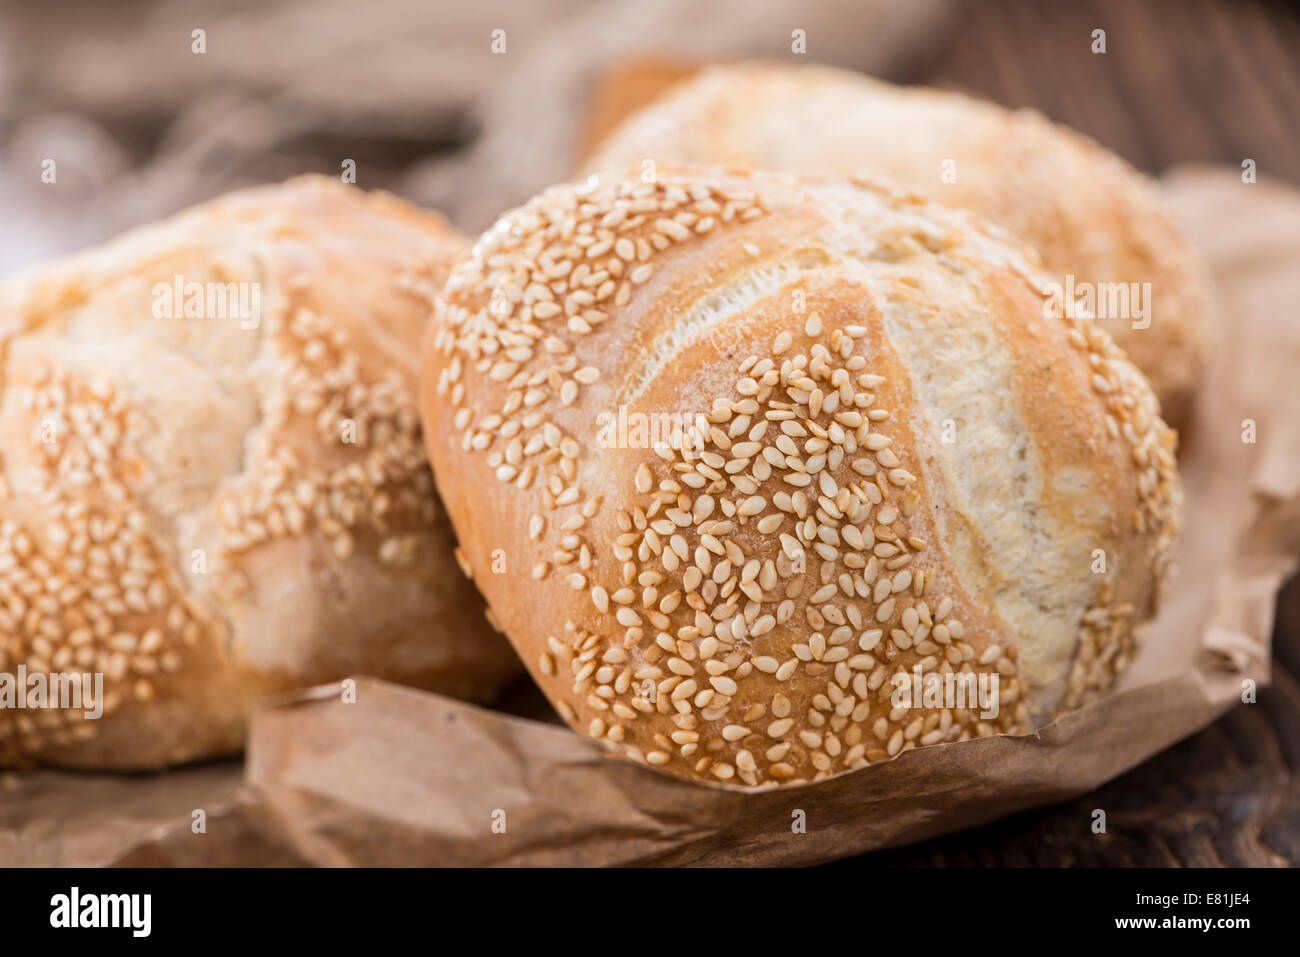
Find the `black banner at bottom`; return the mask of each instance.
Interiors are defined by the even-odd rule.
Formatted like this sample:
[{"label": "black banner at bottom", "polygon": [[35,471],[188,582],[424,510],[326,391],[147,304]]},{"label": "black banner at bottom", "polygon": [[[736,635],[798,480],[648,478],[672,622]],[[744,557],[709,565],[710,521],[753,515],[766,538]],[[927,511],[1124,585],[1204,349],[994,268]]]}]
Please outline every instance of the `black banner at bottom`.
[{"label": "black banner at bottom", "polygon": [[431,943],[470,931],[495,946],[514,938],[539,947],[564,924],[583,923],[588,934],[603,926],[600,936],[654,934],[653,927],[685,932],[698,922],[757,943],[815,921],[824,933],[850,941],[867,930],[874,947],[893,939],[908,947],[950,949],[955,941],[1005,940],[1007,931],[1051,924],[1058,940],[1181,940],[1193,935],[1229,946],[1257,931],[1283,932],[1289,927],[1298,883],[1290,870],[1049,870],[1009,869],[887,870],[858,866],[832,866],[810,870],[543,871],[349,870],[13,870],[0,873],[0,906],[7,942],[51,943],[63,938],[129,945],[146,941],[262,944],[282,938],[298,944],[419,939]]}]

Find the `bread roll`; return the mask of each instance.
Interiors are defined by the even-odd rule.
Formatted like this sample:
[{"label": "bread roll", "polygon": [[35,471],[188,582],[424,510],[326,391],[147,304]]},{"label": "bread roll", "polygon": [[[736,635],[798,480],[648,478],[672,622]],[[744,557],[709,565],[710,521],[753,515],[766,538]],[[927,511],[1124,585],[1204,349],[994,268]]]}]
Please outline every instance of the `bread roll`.
[{"label": "bread roll", "polygon": [[[1134,656],[1169,570],[1181,505],[1172,438],[1146,381],[1093,321],[1046,317],[1033,255],[962,214],[878,182],[661,169],[653,184],[631,172],[553,188],[501,219],[453,270],[428,333],[420,405],[442,498],[489,605],[540,685],[570,725],[679,776],[755,786],[819,779],[917,746],[1032,728],[1108,689]],[[998,706],[970,708],[925,694],[983,676],[999,679]],[[917,675],[920,700],[892,698]]]},{"label": "bread roll", "polygon": [[1065,296],[1093,295],[1097,319],[1153,382],[1167,420],[1177,426],[1185,423],[1200,374],[1206,294],[1204,269],[1174,223],[1150,181],[1089,139],[1027,110],[1013,112],[956,94],[923,89],[903,89],[828,67],[751,63],[708,68],[617,128],[588,163],[589,169],[620,168],[652,159],[672,163],[707,163],[790,171],[809,170],[845,175],[869,168],[948,205],[968,209],[1016,234],[1035,247]]},{"label": "bread roll", "polygon": [[88,720],[80,710],[0,707],[0,763],[145,769],[239,750],[252,700],[268,692],[364,673],[463,696],[486,696],[517,668],[514,652],[485,624],[481,600],[454,563],[452,532],[436,499],[421,440],[416,406],[418,347],[432,289],[467,243],[440,220],[390,197],[315,178],[235,193],[0,286],[0,674],[102,673],[102,718]]},{"label": "bread roll", "polygon": [[593,156],[610,133],[631,114],[652,104],[670,88],[698,72],[701,64],[692,61],[659,57],[641,57],[621,60],[611,64],[593,79],[578,138],[578,155],[585,159]]}]

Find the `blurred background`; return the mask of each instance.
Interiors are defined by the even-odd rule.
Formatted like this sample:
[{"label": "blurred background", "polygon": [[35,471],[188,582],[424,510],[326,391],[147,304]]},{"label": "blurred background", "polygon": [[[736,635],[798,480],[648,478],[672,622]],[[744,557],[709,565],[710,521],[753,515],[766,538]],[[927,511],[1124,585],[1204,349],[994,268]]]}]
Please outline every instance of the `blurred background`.
[{"label": "blurred background", "polygon": [[[358,185],[387,188],[437,208],[466,230],[482,230],[502,210],[568,174],[597,134],[670,81],[706,59],[763,56],[828,62],[895,80],[963,90],[1011,106],[1031,107],[1091,135],[1141,169],[1156,173],[1181,162],[1257,163],[1260,174],[1300,181],[1300,17],[1294,4],[1220,0],[906,0],[825,0],[803,3],[745,0],[380,0],[359,4],[351,0],[0,0],[0,205],[7,225],[0,237],[0,273],[112,235],[235,187],[310,171],[338,174],[345,159],[356,161]],[[1106,30],[1107,53],[1090,52],[1094,29]],[[794,30],[803,30],[807,52],[798,58],[790,50]],[[42,161],[56,158],[56,183],[41,182]]]},{"label": "blurred background", "polygon": [[[894,80],[960,90],[1014,107],[1030,107],[1090,135],[1138,167],[1156,175],[1183,163],[1234,167],[1254,159],[1260,175],[1300,184],[1300,10],[1292,3],[1251,0],[898,0],[824,0],[799,4],[748,0],[370,0],[113,0],[0,1],[0,275],[90,244],[234,188],[311,171],[337,175],[354,160],[358,186],[388,189],[441,211],[466,231],[482,230],[502,210],[570,173],[594,141],[618,119],[706,60],[758,56],[791,59],[792,31],[804,31],[807,61],[826,62]],[[860,864],[1300,864],[1300,593],[1294,581],[1279,605],[1273,684],[1256,707],[1236,708],[1217,723],[1089,796],[980,829],[847,863]],[[1089,808],[1109,808],[1111,834],[1089,833]],[[1106,30],[1106,54],[1092,53],[1093,30]],[[55,182],[42,182],[42,166],[55,159]]]}]

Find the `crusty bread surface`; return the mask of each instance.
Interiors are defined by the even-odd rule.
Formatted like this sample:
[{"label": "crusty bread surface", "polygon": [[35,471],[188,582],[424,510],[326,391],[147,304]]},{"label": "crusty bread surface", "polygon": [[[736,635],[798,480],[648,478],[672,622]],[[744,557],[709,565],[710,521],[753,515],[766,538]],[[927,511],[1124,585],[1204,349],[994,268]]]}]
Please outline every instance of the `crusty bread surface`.
[{"label": "crusty bread surface", "polygon": [[0,764],[44,763],[87,768],[149,768],[238,751],[253,700],[269,693],[361,672],[470,698],[487,696],[518,667],[509,646],[484,620],[483,602],[455,564],[453,533],[437,500],[424,452],[416,406],[418,350],[432,292],[467,243],[441,220],[386,195],[365,193],[319,177],[232,194],[0,285],[0,673],[102,675],[101,718],[70,707],[0,709]]},{"label": "crusty bread surface", "polygon": [[[481,591],[534,677],[570,725],[677,776],[752,787],[815,780],[925,745],[1032,728],[1107,691],[1133,658],[1170,568],[1181,504],[1172,437],[1147,381],[1094,322],[1044,310],[1046,281],[1033,252],[973,218],[883,181],[659,167],[646,182],[639,168],[553,188],[499,220],[452,271],[427,334],[420,408],[439,489]],[[995,708],[925,696],[981,679],[998,688]]]},{"label": "crusty bread surface", "polygon": [[918,88],[900,88],[849,72],[821,66],[751,62],[707,67],[619,125],[586,163],[588,170],[617,169],[649,160],[848,175],[868,169],[907,185],[944,204],[972,211],[1033,245],[1064,294],[1072,290],[1153,383],[1167,421],[1180,428],[1187,422],[1205,351],[1207,273],[1189,242],[1182,235],[1151,181],[1090,139],[1028,110],[1012,111],[958,94]]}]

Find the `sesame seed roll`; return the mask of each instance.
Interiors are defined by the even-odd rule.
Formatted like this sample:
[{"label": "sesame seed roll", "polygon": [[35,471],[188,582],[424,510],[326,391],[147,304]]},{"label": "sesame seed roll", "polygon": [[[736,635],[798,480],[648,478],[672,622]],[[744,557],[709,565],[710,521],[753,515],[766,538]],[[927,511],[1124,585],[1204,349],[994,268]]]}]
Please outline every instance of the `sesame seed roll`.
[{"label": "sesame seed roll", "polygon": [[[755,62],[708,67],[614,129],[587,164],[589,169],[620,168],[652,159],[668,163],[738,165],[750,168],[849,175],[866,168],[907,185],[944,204],[968,210],[1014,233],[1035,248],[1055,281],[1065,289],[1096,292],[1105,306],[1090,311],[1152,381],[1168,423],[1185,426],[1200,378],[1204,350],[1207,272],[1188,241],[1182,236],[1153,183],[1094,141],[1028,110],[1011,111],[961,95],[925,89],[903,89],[850,72],[819,66]],[[1102,293],[1099,283],[1126,284]]]},{"label": "sesame seed roll", "polygon": [[[102,717],[66,708],[0,708],[0,765],[43,763],[90,768],[147,768],[238,751],[252,700],[262,694],[362,672],[468,697],[486,695],[518,668],[508,644],[485,624],[483,603],[455,565],[453,533],[435,497],[416,410],[418,349],[431,291],[467,244],[439,219],[384,195],[367,195],[327,179],[306,178],[228,196],[0,285],[0,673],[103,675]],[[260,309],[216,316],[207,306],[240,291]],[[220,294],[192,300],[166,301],[178,284]]]},{"label": "sesame seed roll", "polygon": [[[1172,437],[1146,381],[1092,321],[1046,317],[1034,254],[970,218],[883,183],[669,168],[643,183],[640,170],[554,187],[500,219],[453,270],[426,338],[421,406],[434,473],[478,585],[538,683],[571,726],[677,776],[753,787],[819,779],[920,746],[1033,728],[1107,690],[1133,658],[1168,572],[1181,504]],[[962,675],[998,677],[998,708],[946,705],[947,699],[893,695]],[[642,422],[676,415],[696,425],[679,433],[610,428],[611,419]]]}]

